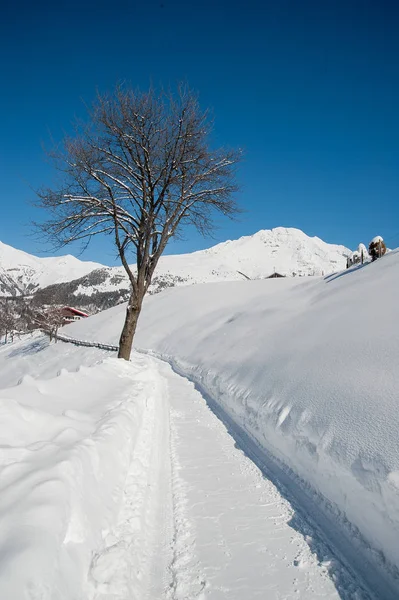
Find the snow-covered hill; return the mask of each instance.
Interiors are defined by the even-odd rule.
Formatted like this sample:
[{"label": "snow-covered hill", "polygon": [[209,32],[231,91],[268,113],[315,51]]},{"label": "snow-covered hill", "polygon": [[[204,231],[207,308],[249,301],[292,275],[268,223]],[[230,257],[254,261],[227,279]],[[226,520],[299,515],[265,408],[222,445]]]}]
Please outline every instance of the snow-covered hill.
[{"label": "snow-covered hill", "polygon": [[[104,349],[51,342],[40,333],[0,346],[0,524],[3,567],[0,572],[0,598],[35,598],[64,600],[110,598],[193,598],[339,600],[396,600],[399,596],[399,415],[396,404],[399,395],[397,298],[399,294],[399,252],[393,252],[379,260],[325,277],[223,282],[177,288],[146,298],[135,341],[137,349],[129,363],[108,356]],[[119,336],[126,306],[119,306],[63,328],[69,336],[114,344]]]},{"label": "snow-covered hill", "polygon": [[103,266],[98,263],[79,260],[71,255],[40,258],[27,253],[0,242],[0,295],[9,295],[32,294],[38,289],[43,288],[49,285],[73,280]]},{"label": "snow-covered hill", "polygon": [[[285,279],[220,283],[175,289],[147,298],[135,341],[137,347],[162,357],[206,392],[216,410],[227,419],[230,431],[249,436],[265,453],[263,459],[293,493],[298,494],[332,541],[378,592],[377,598],[399,598],[399,413],[398,409],[399,385],[399,323],[397,317],[397,300],[399,296],[399,251],[394,251],[376,262],[355,267],[325,278]],[[112,344],[117,343],[126,308],[122,305],[65,328],[65,333],[81,339],[90,339]]]}]

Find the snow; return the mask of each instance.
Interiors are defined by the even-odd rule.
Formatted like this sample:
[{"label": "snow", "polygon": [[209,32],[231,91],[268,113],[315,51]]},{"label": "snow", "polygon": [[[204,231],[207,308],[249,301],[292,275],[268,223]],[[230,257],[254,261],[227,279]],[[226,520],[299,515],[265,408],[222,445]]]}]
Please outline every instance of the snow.
[{"label": "snow", "polygon": [[383,238],[380,236],[376,236],[371,240],[370,244],[379,243],[379,242],[383,242]]},{"label": "snow", "polygon": [[233,241],[227,241],[206,250],[184,255],[166,256],[162,258],[157,269],[158,276],[168,271],[187,277],[194,276],[197,282],[208,282],[222,279],[229,280],[240,280],[244,278],[237,272],[240,271],[252,279],[266,277],[276,271],[289,276],[294,272],[299,275],[327,274],[345,267],[345,258],[349,251],[342,246],[328,244],[316,237],[312,238],[297,229],[280,227],[270,230],[262,230],[251,236],[245,236]]},{"label": "snow", "polygon": [[[192,384],[152,357],[135,354],[131,363],[116,360],[99,351],[61,343],[51,344],[41,335],[4,345],[0,351],[1,383],[6,365],[13,363],[13,374],[20,384],[0,389],[0,464],[2,472],[0,502],[0,597],[9,600],[71,600],[213,599],[271,598],[346,599],[370,600],[372,596],[343,564],[336,559],[326,543],[243,451]],[[76,366],[84,359],[93,366]],[[27,361],[30,365],[30,374],[25,376]]]},{"label": "snow", "polygon": [[31,292],[38,288],[42,288],[54,284],[74,280],[94,270],[103,267],[98,263],[87,261],[82,261],[70,255],[58,257],[48,257],[40,258],[27,253],[0,242],[0,278],[3,271],[8,278],[13,280],[21,292],[27,291]]},{"label": "snow", "polygon": [[358,247],[358,252],[360,256],[363,254],[364,258],[369,258],[368,250],[367,249],[365,245],[366,244],[360,243]]},{"label": "snow", "polygon": [[[60,342],[53,344],[38,334],[0,346],[0,597],[15,600],[207,599],[282,598],[365,600],[395,600],[399,594],[399,459],[397,398],[399,393],[397,301],[399,289],[399,251],[395,251],[376,261],[324,277],[223,282],[170,289],[146,299],[131,363],[117,360],[112,352]],[[65,334],[77,339],[116,344],[126,308],[120,306],[64,327]]]},{"label": "snow", "polygon": [[[137,358],[135,366],[111,357],[95,364],[89,349],[85,349],[86,360],[94,365],[90,367],[78,367],[76,371],[68,371],[70,354],[79,350],[63,344],[48,346],[45,339],[38,337],[2,347],[0,358],[2,366],[13,360],[15,370],[24,373],[27,357],[34,352],[29,375],[24,375],[17,386],[0,389],[0,459],[2,476],[0,486],[0,550],[2,558],[0,572],[0,597],[8,600],[100,598],[96,591],[101,561],[95,552],[105,551],[104,544],[110,541],[107,535],[115,524],[124,497],[125,483],[134,465],[134,491],[135,509],[145,511],[146,505],[139,506],[138,490],[148,487],[144,464],[138,469],[136,460],[145,458],[143,452],[135,458],[135,451],[145,424],[144,414],[158,384],[150,370],[143,367],[144,359]],[[142,533],[136,536],[135,544],[143,544],[149,533],[142,518]],[[131,567],[140,568],[138,551],[131,554]],[[135,581],[136,597],[140,597],[140,581]],[[52,368],[48,363],[49,356],[53,358]]]},{"label": "snow", "polygon": [[68,367],[68,371],[76,371],[82,366],[90,366],[99,362],[110,353],[93,348],[78,348],[60,343],[50,345],[48,338],[38,333],[31,335],[25,336],[11,344],[0,345],[0,388],[7,388],[18,385],[24,376],[30,376],[35,378],[48,379],[56,377],[62,368]]},{"label": "snow", "polygon": [[[323,278],[231,282],[169,290],[155,297],[147,298],[136,338],[137,347],[160,356],[199,385],[254,442],[271,455],[283,473],[290,473],[290,485],[301,490],[321,512],[324,527],[340,532],[339,548],[372,585],[388,582],[381,597],[397,597],[399,558],[399,498],[397,480],[399,461],[397,397],[399,392],[399,337],[397,313],[399,254],[396,250],[378,261]],[[100,339],[115,344],[124,316],[124,305],[68,327],[68,334],[85,339]]]},{"label": "snow", "polygon": [[318,275],[327,274],[345,268],[346,258],[350,251],[344,247],[327,243],[316,237],[311,238],[298,229],[279,227],[271,230],[262,230],[251,236],[245,236],[236,240],[223,242],[206,250],[185,254],[162,257],[157,267],[156,275],[161,276],[169,272],[199,283],[205,283],[219,281],[243,280],[245,275],[251,279],[266,278],[275,271],[287,276],[298,275]]},{"label": "snow", "polygon": [[204,397],[187,380],[172,373],[169,366],[163,365],[160,370],[165,379],[171,409],[170,416],[172,467],[172,495],[174,507],[174,535],[176,542],[171,564],[173,597],[178,599],[193,598],[221,598],[239,600],[243,598],[320,598],[339,599],[337,588],[343,589],[343,597],[350,598],[354,591],[362,598],[368,597],[364,591],[354,587],[351,579],[342,568],[331,568],[333,559],[327,548],[311,537],[315,532],[306,529],[305,523],[273,485],[244,453],[222,423],[207,407]]}]

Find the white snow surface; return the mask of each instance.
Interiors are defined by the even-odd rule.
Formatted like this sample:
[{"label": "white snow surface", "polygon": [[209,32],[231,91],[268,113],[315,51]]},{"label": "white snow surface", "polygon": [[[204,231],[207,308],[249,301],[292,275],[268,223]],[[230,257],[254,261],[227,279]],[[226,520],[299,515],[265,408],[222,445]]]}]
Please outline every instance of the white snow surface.
[{"label": "white snow surface", "polygon": [[[399,289],[399,251],[394,251],[377,261],[323,278],[298,278],[216,283],[172,289],[146,299],[137,335],[131,362],[118,361],[111,352],[59,342],[55,344],[38,334],[0,346],[0,597],[9,600],[232,600],[253,599],[394,600],[399,597],[399,458],[397,401],[399,394],[397,301]],[[116,344],[126,307],[119,306],[63,328],[73,338]]]},{"label": "white snow surface", "polygon": [[378,236],[380,235],[376,236],[371,240],[370,244],[381,242],[383,241],[383,240],[382,236]]},{"label": "white snow surface", "polygon": [[42,288],[52,284],[65,282],[73,280],[83,276],[90,272],[103,266],[98,263],[87,261],[82,261],[71,255],[67,255],[59,257],[38,257],[17,249],[5,244],[0,241],[0,270],[4,270],[8,276],[13,279],[18,286],[21,292],[29,291],[33,291],[38,288]]},{"label": "white snow surface", "polygon": [[50,344],[44,336],[36,335],[0,347],[0,383],[9,386],[0,388],[0,597],[9,600],[183,600],[223,600],[301,598],[308,600],[368,600],[372,598],[299,514],[243,452],[192,384],[152,357],[134,354],[130,363],[112,358],[95,348],[78,348],[71,344]]},{"label": "white snow surface", "polygon": [[[224,413],[274,459],[283,473],[319,507],[336,532],[358,558],[358,566],[371,581],[379,574],[390,584],[378,597],[397,598],[399,593],[399,413],[397,406],[399,395],[399,332],[398,309],[399,287],[399,251],[394,251],[381,259],[325,278],[264,280],[212,284],[169,290],[146,300],[136,339],[136,347],[162,357],[199,385]],[[116,344],[124,316],[123,305],[67,327],[68,335]]]},{"label": "white snow surface", "polygon": [[239,272],[252,279],[267,277],[275,271],[287,276],[298,275],[319,275],[326,274],[345,268],[346,256],[351,252],[343,246],[329,244],[316,237],[310,237],[300,230],[293,228],[278,227],[270,230],[261,230],[253,235],[241,237],[237,240],[229,240],[208,249],[187,254],[162,257],[158,264],[156,275],[171,273],[195,278],[196,282],[207,282],[223,280],[239,280],[244,278]]},{"label": "white snow surface", "polygon": [[[148,368],[149,359],[137,357],[134,364],[108,357],[106,353],[89,348],[83,349],[61,343],[50,345],[45,336],[35,336],[0,347],[0,383],[12,386],[0,388],[0,556],[0,597],[9,600],[97,600],[107,598],[143,598],[143,590],[146,583],[141,562],[146,560],[145,548],[151,539],[151,519],[146,523],[145,516],[151,516],[146,501],[147,488],[150,484],[145,450],[138,447],[146,433],[145,446],[151,447],[150,438],[158,432],[148,430],[148,414],[150,405],[159,394],[160,382],[155,369]],[[118,593],[114,596],[105,594],[106,580],[110,578],[111,559],[122,561],[120,549],[124,549],[134,573],[128,582],[118,580]],[[124,507],[132,524],[130,534],[118,540],[120,547],[112,537]],[[126,508],[127,481],[133,488]]]}]

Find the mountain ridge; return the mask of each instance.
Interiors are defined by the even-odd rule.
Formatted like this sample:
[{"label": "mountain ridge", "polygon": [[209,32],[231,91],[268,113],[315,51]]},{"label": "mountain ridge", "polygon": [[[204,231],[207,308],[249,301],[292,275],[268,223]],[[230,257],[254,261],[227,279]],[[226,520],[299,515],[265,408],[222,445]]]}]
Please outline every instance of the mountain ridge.
[{"label": "mountain ridge", "polygon": [[70,254],[58,257],[38,257],[21,250],[12,247],[0,241],[0,293],[4,293],[2,287],[6,287],[2,277],[8,276],[9,284],[11,279],[14,284],[14,289],[15,293],[10,295],[31,294],[40,289],[56,283],[63,283],[77,278],[104,265],[90,261],[82,261],[71,255]]},{"label": "mountain ridge", "polygon": [[[160,258],[149,293],[157,293],[166,287],[231,280],[265,278],[277,272],[285,276],[325,275],[344,269],[350,250],[344,246],[326,243],[316,236],[310,237],[299,229],[279,227],[269,230],[261,230],[250,236],[243,236],[235,240],[227,240],[209,248],[185,254],[164,255]],[[71,255],[40,258],[15,249],[0,242],[0,295],[34,295],[38,302],[50,303],[53,296],[61,303],[68,302],[80,307],[103,309],[125,300],[129,292],[129,281],[122,266],[109,267],[96,262],[82,261]]]}]

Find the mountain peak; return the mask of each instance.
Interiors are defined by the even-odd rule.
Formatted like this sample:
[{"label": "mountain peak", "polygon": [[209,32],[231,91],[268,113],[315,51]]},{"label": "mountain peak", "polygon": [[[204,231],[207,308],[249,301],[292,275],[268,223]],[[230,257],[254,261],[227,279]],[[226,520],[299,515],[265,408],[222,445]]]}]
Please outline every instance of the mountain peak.
[{"label": "mountain peak", "polygon": [[251,279],[267,277],[275,270],[286,276],[299,275],[318,275],[327,274],[345,268],[346,262],[346,256],[350,253],[349,249],[339,245],[329,244],[317,237],[310,237],[299,229],[282,227],[277,227],[269,230],[264,229],[248,236],[243,236],[236,240],[230,240],[218,244],[208,249],[184,255],[163,256],[160,260],[157,270],[158,275],[169,270],[188,277],[193,277],[204,282],[209,281],[238,279],[242,278],[242,272]]},{"label": "mountain peak", "polygon": [[[66,282],[82,276],[94,270],[103,267],[98,263],[80,260],[70,254],[58,257],[38,257],[21,250],[12,247],[0,241],[0,293],[7,295],[19,295],[22,293],[31,293],[40,288],[56,283]],[[10,292],[12,279],[14,283],[14,292]],[[7,285],[4,283],[7,277]]]}]

